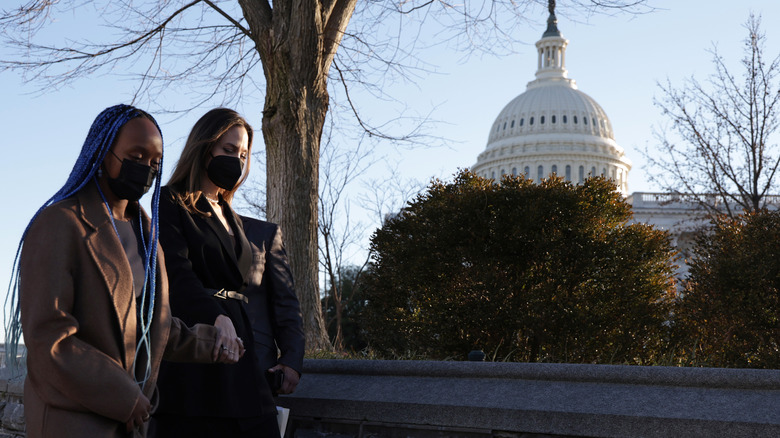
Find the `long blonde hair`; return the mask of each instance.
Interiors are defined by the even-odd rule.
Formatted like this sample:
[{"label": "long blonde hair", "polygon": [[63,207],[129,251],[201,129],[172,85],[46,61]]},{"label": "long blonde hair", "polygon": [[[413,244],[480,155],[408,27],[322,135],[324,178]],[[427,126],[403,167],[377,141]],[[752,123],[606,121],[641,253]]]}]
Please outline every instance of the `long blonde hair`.
[{"label": "long blonde hair", "polygon": [[235,187],[222,193],[222,197],[230,204],[237,189],[241,186],[248,176],[250,168],[250,161],[253,136],[253,129],[245,119],[234,110],[226,108],[215,108],[203,115],[194,125],[189,135],[179,160],[167,185],[173,186],[177,202],[190,212],[207,216],[211,214],[197,209],[196,205],[203,193],[201,189],[201,177],[205,174],[206,164],[213,148],[227,131],[235,126],[245,127],[248,137],[248,154],[242,175]]}]

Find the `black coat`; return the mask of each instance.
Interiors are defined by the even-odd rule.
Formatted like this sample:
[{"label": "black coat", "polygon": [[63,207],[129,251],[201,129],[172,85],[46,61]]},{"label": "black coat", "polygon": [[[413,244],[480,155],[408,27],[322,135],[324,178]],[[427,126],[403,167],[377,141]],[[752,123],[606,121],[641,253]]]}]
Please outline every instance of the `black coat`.
[{"label": "black coat", "polygon": [[[292,276],[283,244],[281,231],[276,224],[242,216],[244,231],[250,245],[253,259],[247,278],[247,287],[244,292],[249,298],[249,303],[246,307],[254,337],[255,354],[262,369],[268,369],[279,363],[286,365],[301,374],[305,345],[300,306],[294,288]],[[281,354],[277,356],[277,348]]]},{"label": "black coat", "polygon": [[[243,292],[252,260],[252,254],[239,218],[225,202],[221,201],[228,221],[236,238],[232,238],[214,213],[209,217],[189,212],[176,202],[169,186],[161,190],[159,210],[160,230],[160,242],[164,251],[169,281],[171,313],[189,325],[200,323],[213,324],[220,314],[229,316],[248,351],[235,365],[213,364],[209,365],[174,363],[164,363],[159,378],[160,400],[159,413],[193,416],[224,417],[250,417],[276,413],[275,405],[267,382],[254,357],[252,332],[243,301],[218,298],[213,295],[221,289]],[[211,205],[202,197],[197,206],[202,211],[211,212]]]}]

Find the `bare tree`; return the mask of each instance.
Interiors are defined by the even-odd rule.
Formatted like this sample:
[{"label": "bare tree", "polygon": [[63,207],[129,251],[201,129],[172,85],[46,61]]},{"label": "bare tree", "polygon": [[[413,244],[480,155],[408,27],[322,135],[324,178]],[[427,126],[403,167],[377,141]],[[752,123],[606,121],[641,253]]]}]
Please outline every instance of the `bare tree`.
[{"label": "bare tree", "polygon": [[780,67],[780,55],[768,60],[764,56],[765,36],[760,29],[761,19],[751,14],[745,25],[748,35],[744,41],[745,55],[741,61],[742,71],[739,77],[727,68],[727,61],[713,48],[712,52],[715,71],[704,84],[692,77],[680,88],[674,88],[669,81],[661,85],[662,97],[654,102],[671,121],[671,131],[656,128],[656,137],[660,140],[661,153],[644,152],[654,181],[660,183],[663,189],[681,195],[712,213],[725,213],[731,215],[744,211],[755,211],[766,206],[771,194],[777,190],[775,176],[780,164],[780,150],[776,141],[780,95],[780,84],[777,80]]},{"label": "bare tree", "polygon": [[[332,125],[323,144],[320,171],[321,181],[319,205],[319,220],[318,224],[319,238],[320,268],[324,279],[325,309],[329,300],[333,303],[335,314],[333,321],[326,321],[326,327],[335,326],[336,332],[331,341],[336,350],[343,350],[342,319],[343,302],[342,285],[344,278],[343,272],[350,250],[359,244],[361,238],[365,233],[366,225],[352,218],[350,204],[346,193],[351,183],[364,174],[373,163],[372,157],[362,141],[358,141],[358,146],[352,149],[335,147],[333,136],[334,130]],[[357,283],[360,275],[368,260],[368,256],[364,254],[364,261],[358,265],[355,281]]]},{"label": "bare tree", "polygon": [[[354,137],[338,133],[335,125],[344,121],[335,121],[332,112],[328,118],[327,128],[323,139],[320,168],[319,235],[320,266],[323,287],[322,292],[323,311],[332,343],[336,350],[344,350],[343,312],[357,296],[344,292],[360,290],[362,278],[371,256],[368,250],[369,233],[380,227],[388,211],[397,211],[417,193],[424,188],[424,184],[411,180],[403,180],[397,168],[391,168],[384,172],[376,172],[381,163],[390,161],[384,156],[379,155],[374,151],[377,141],[370,131],[353,131],[359,134]],[[351,148],[341,143],[346,141],[357,145]],[[374,177],[378,173],[385,175],[381,179]]]},{"label": "bare tree", "polygon": [[[223,102],[235,102],[244,91],[256,89],[264,93],[262,128],[266,150],[267,219],[279,224],[286,232],[290,261],[303,312],[307,346],[313,349],[329,347],[319,302],[317,269],[318,173],[320,140],[330,103],[329,80],[342,84],[363,85],[381,94],[381,83],[386,76],[411,74],[424,70],[426,66],[412,55],[427,40],[456,49],[481,47],[490,52],[512,42],[513,29],[523,25],[527,7],[548,3],[541,0],[479,0],[452,4],[444,0],[384,0],[363,2],[356,10],[359,0],[131,0],[86,2],[81,0],[31,0],[0,15],[0,32],[6,44],[20,49],[17,57],[0,61],[0,69],[19,69],[46,89],[97,73],[118,72],[138,77],[137,99],[156,103],[161,93],[190,89],[194,107],[221,98]],[[646,0],[568,0],[570,9],[587,11],[642,10]],[[69,17],[85,17],[77,29],[86,33],[53,43],[38,34],[42,29],[57,25],[56,20]],[[362,128],[375,135],[388,135],[369,122],[359,118]],[[112,31],[89,36],[89,25],[95,22]],[[425,23],[437,22],[443,31],[424,36]],[[357,109],[347,95],[350,109]],[[355,24],[347,29],[354,14]],[[183,108],[164,108],[176,112]],[[108,40],[100,43],[100,35]]]},{"label": "bare tree", "polygon": [[[368,223],[354,222],[351,218],[351,204],[344,195],[349,183],[367,170],[369,165],[355,172],[359,164],[367,162],[370,156],[366,155],[362,157],[353,153],[341,156],[344,166],[331,166],[339,161],[328,158],[330,164],[323,173],[323,185],[328,188],[321,193],[320,208],[320,261],[324,279],[324,286],[323,310],[331,308],[334,316],[326,321],[328,327],[335,327],[335,333],[330,339],[337,350],[343,350],[343,311],[358,296],[343,293],[348,286],[353,292],[359,290],[362,285],[362,279],[372,254],[364,245],[368,238],[367,231],[373,231],[381,227],[386,217],[397,212],[418,193],[424,189],[425,185],[415,180],[403,180],[397,170],[391,170],[385,178],[379,179],[373,178],[363,179],[364,190],[357,198],[360,207],[372,217]],[[357,164],[347,165],[347,160]]]}]

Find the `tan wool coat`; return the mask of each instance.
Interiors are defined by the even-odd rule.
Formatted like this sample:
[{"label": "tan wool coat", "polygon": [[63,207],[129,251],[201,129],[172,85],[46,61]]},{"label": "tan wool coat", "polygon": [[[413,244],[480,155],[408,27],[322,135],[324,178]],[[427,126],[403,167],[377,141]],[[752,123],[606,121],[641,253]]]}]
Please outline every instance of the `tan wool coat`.
[{"label": "tan wool coat", "polygon": [[[34,222],[26,236],[20,261],[20,297],[22,326],[28,355],[24,399],[28,438],[49,437],[112,437],[145,436],[144,429],[128,435],[125,426],[142,391],[134,381],[133,363],[136,348],[137,316],[131,268],[95,183],[91,181],[75,195],[45,209]],[[166,271],[162,251],[158,248],[158,266],[157,289],[151,333],[151,350],[152,374],[142,393],[153,402],[160,360],[210,362],[217,329],[202,324],[190,329],[170,314]],[[144,221],[148,233],[149,219],[144,213]]]}]

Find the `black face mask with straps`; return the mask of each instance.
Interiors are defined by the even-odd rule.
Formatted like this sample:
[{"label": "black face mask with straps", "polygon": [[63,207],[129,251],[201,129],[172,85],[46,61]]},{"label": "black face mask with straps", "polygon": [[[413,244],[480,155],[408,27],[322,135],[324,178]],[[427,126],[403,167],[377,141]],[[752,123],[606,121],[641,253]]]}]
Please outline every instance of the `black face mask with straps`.
[{"label": "black face mask with straps", "polygon": [[226,190],[231,190],[235,187],[243,172],[243,165],[239,157],[223,155],[213,156],[207,168],[207,175],[212,182],[219,187]]},{"label": "black face mask with straps", "polygon": [[122,163],[119,174],[117,178],[107,178],[108,185],[114,195],[121,199],[125,199],[131,201],[136,201],[142,197],[150,188],[159,171],[150,166],[135,162],[128,159],[121,160],[113,151],[108,151],[118,160]]}]

